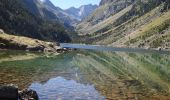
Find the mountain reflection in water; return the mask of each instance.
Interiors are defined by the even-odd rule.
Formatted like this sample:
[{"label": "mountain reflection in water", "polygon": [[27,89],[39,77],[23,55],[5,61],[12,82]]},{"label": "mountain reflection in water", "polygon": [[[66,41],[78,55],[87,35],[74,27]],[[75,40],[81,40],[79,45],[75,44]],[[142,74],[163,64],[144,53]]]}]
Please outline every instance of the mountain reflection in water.
[{"label": "mountain reflection in water", "polygon": [[86,84],[86,85],[78,83],[77,82],[73,80],[69,80],[65,79],[62,77],[56,77],[58,78],[53,78],[48,81],[47,82],[43,84],[39,83],[32,83],[30,87],[29,88],[37,91],[38,94],[40,98],[38,99],[43,100],[74,100],[104,100],[104,97],[100,95],[93,85]]},{"label": "mountain reflection in water", "polygon": [[98,51],[82,50],[78,50],[58,55],[37,53],[14,51],[0,51],[0,85],[9,84],[14,84],[18,85],[20,89],[29,88],[36,90],[38,92],[40,100],[52,99],[71,100],[79,99],[92,100],[114,99],[123,100],[129,99],[140,100],[168,100],[170,97],[170,55],[166,54],[152,53],[136,53],[120,52]]}]

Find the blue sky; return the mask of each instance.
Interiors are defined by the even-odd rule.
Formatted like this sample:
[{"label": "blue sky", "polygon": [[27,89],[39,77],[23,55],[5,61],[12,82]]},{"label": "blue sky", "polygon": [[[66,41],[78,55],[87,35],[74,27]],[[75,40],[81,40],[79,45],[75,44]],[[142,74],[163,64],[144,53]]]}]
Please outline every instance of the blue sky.
[{"label": "blue sky", "polygon": [[97,4],[98,5],[101,0],[50,0],[54,5],[59,7],[63,9],[66,9],[72,7],[76,7],[77,8],[81,6],[81,5],[92,4]]}]

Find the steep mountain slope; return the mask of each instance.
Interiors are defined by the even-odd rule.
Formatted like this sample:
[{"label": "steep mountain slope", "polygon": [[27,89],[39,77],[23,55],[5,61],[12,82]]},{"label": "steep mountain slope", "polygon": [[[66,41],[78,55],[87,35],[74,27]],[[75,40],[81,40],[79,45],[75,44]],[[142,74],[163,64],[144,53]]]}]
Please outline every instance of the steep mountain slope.
[{"label": "steep mountain slope", "polygon": [[101,0],[100,5],[102,5],[115,2],[119,0]]},{"label": "steep mountain slope", "polygon": [[46,0],[23,0],[23,6],[25,7],[31,12],[35,15],[47,20],[55,21],[59,21],[65,25],[66,27],[71,28],[73,28],[70,26],[75,26],[79,21],[85,18],[89,15],[90,15],[92,11],[94,11],[97,7],[97,5],[93,5],[89,4],[90,5],[84,5],[78,8],[76,8],[72,7],[66,10],[64,10],[58,7],[54,6],[51,2],[52,1]]},{"label": "steep mountain slope", "polygon": [[63,10],[58,7],[56,7],[50,2],[52,1],[46,0],[23,0],[23,5],[31,12],[37,16],[39,16],[44,19],[54,21],[59,21],[65,25],[66,26],[74,26],[75,22],[76,24],[78,20],[74,18],[69,16],[69,14],[68,14]]},{"label": "steep mountain slope", "polygon": [[[29,37],[43,40],[54,41],[63,42],[67,42],[71,41],[67,31],[66,30],[63,25],[58,22],[53,23],[53,22],[46,21],[36,16],[28,11],[27,9],[23,8],[23,4],[22,6],[24,0],[0,0],[0,28],[4,30],[5,32],[16,35],[20,35]],[[39,12],[38,9],[33,11],[38,12]],[[34,7],[31,9],[35,9]]]},{"label": "steep mountain slope", "polygon": [[82,6],[78,8],[72,7],[68,9],[65,10],[65,12],[69,14],[69,16],[74,18],[80,21],[81,20],[85,18],[91,14],[91,13],[99,6],[90,4],[88,5],[82,5]]},{"label": "steep mountain slope", "polygon": [[[100,7],[97,8],[90,16],[77,26],[77,31],[78,29],[79,33],[85,34],[89,34],[94,33],[90,31],[94,29],[93,26],[94,26],[108,18],[113,15],[117,13],[127,7],[133,3],[133,0],[112,0],[110,1],[108,0],[108,2],[105,1],[105,4],[103,0],[102,2],[101,0]],[[122,12],[125,13],[127,12]]]},{"label": "steep mountain slope", "polygon": [[[124,46],[133,47],[141,47],[150,48],[148,47],[156,48],[160,47],[164,48],[169,49],[170,45],[170,37],[169,39],[170,31],[170,26],[169,22],[170,18],[169,16],[170,1],[168,0],[129,0],[102,0],[100,4],[102,5],[89,17],[91,20],[85,19],[87,20],[81,23],[77,26],[77,29],[81,35],[84,34],[90,34],[82,37],[87,38],[83,41],[88,41],[89,43],[100,44],[105,44],[115,46],[121,46],[126,47]],[[106,11],[102,9],[104,5],[108,5],[107,1],[111,4],[110,2],[114,3],[114,5],[117,1],[125,3],[123,4],[129,6],[125,6],[121,9],[114,13],[113,11],[107,18],[104,13],[103,15],[103,19],[98,21],[96,20],[100,17],[99,16],[97,11],[105,12]],[[131,2],[129,3],[125,2],[125,1]]]}]

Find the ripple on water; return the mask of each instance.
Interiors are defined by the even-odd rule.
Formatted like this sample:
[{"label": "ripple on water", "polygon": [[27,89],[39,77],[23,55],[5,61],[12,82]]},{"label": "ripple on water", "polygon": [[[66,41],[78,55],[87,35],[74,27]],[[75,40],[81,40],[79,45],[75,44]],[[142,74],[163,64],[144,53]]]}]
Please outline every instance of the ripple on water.
[{"label": "ripple on water", "polygon": [[76,81],[72,80],[67,80],[62,77],[56,77],[58,78],[53,78],[48,81],[44,84],[38,83],[32,83],[30,87],[29,88],[37,91],[40,100],[105,100],[105,98],[97,91],[93,85],[85,84],[87,85],[78,83]]}]

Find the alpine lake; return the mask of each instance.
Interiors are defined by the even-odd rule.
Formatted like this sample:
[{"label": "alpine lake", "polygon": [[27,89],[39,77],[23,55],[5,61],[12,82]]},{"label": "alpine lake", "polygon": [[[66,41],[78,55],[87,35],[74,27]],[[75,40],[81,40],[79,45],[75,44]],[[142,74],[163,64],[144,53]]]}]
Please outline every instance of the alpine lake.
[{"label": "alpine lake", "polygon": [[19,89],[29,88],[35,90],[38,94],[40,100],[170,100],[170,54],[166,53],[150,52],[122,52],[102,50],[99,51],[95,50],[91,50],[80,49],[60,54],[50,54],[20,51],[0,50],[0,85],[14,84],[18,86]]}]

